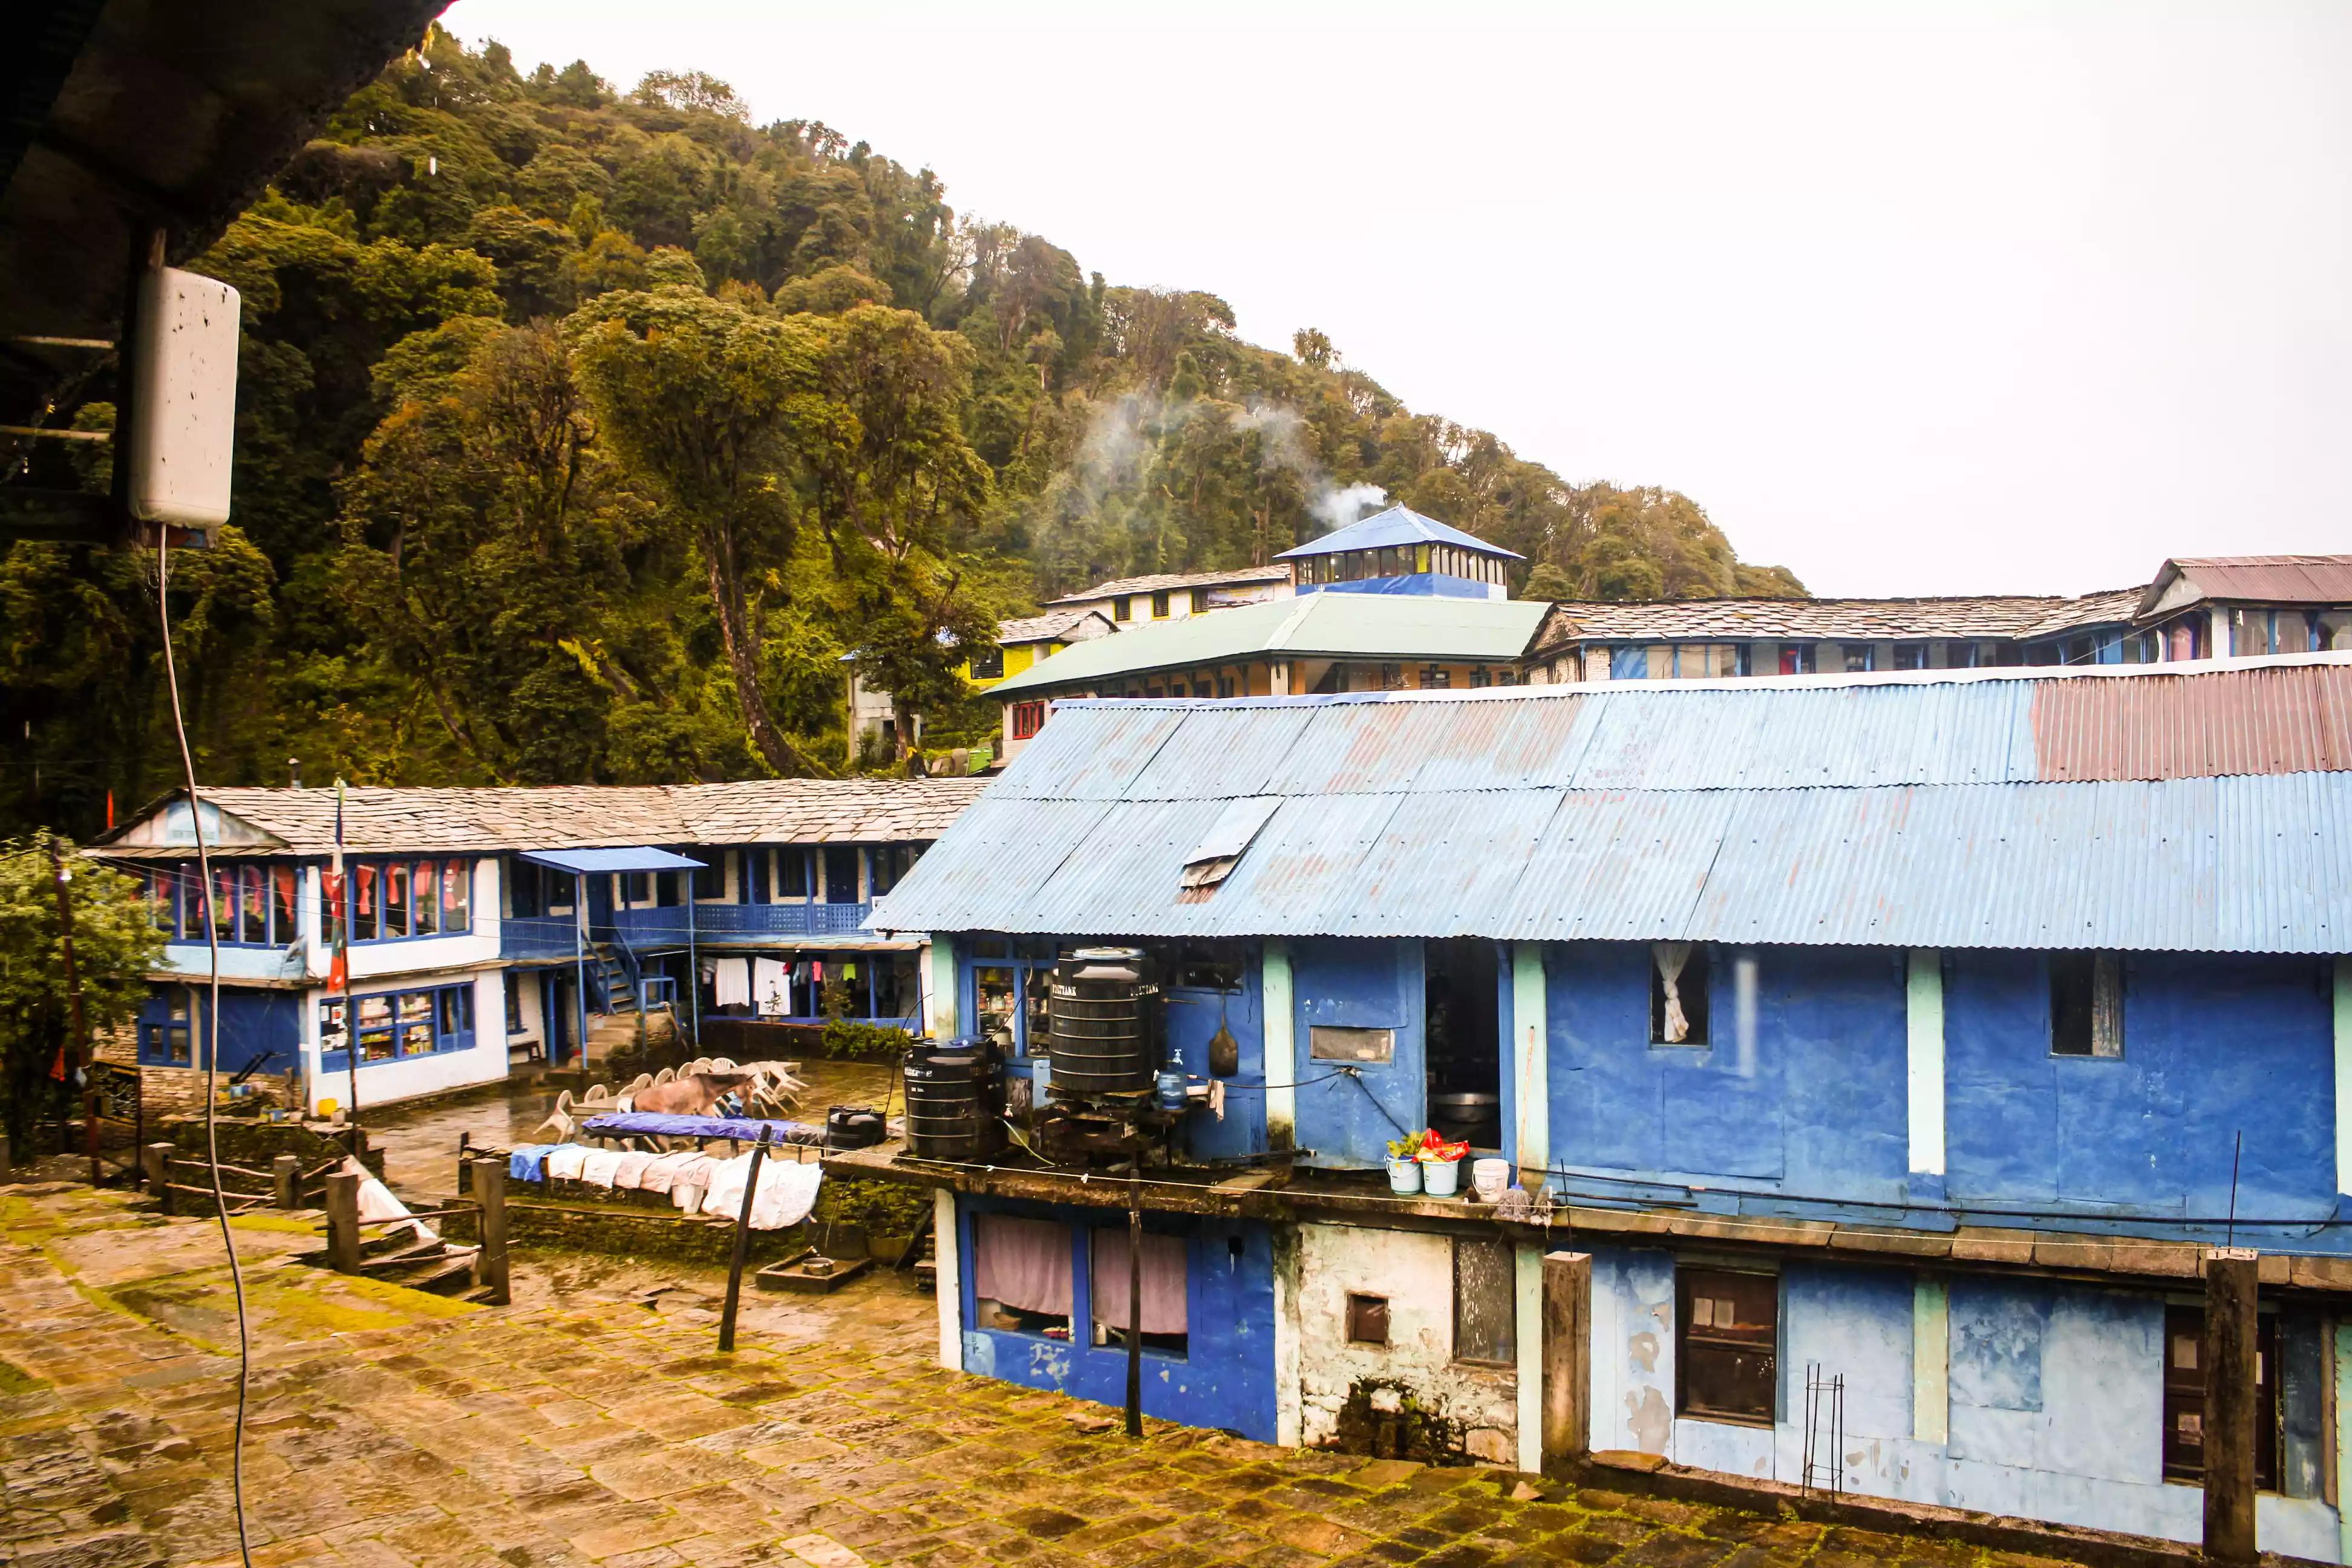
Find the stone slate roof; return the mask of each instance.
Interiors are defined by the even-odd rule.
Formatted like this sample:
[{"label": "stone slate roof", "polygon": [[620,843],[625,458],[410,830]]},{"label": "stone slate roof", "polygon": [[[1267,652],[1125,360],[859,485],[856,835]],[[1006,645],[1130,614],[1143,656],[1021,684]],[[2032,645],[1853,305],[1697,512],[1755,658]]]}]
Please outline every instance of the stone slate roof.
[{"label": "stone slate roof", "polygon": [[1197,586],[1245,585],[1290,582],[1290,568],[1268,566],[1177,574],[1150,574],[1108,581],[1048,602],[1049,606],[1079,605],[1106,597]]},{"label": "stone slate roof", "polygon": [[1117,629],[1098,610],[1081,607],[999,621],[996,638],[1000,647],[1044,642],[1072,640],[1072,634],[1090,620],[1101,623],[1098,636]]},{"label": "stone slate roof", "polygon": [[1721,598],[1639,602],[1561,602],[1552,605],[1534,642],[1537,655],[1561,645],[1587,639],[1694,640],[1714,638],[1843,638],[1857,640],[1954,637],[2017,638],[2048,634],[2084,625],[2129,622],[2142,591],[2133,587],[2075,597],[2011,595],[1874,599]]},{"label": "stone slate roof", "polygon": [[[973,801],[987,781],[956,778],[923,780],[772,780],[672,786],[552,786],[517,788],[354,787],[345,793],[344,848],[352,854],[456,852],[680,845],[877,843],[934,840]],[[203,798],[298,855],[325,855],[334,848],[336,801],[332,788],[247,788],[205,789]],[[131,858],[185,858],[186,844],[143,845],[121,841],[164,807],[174,794],[93,847],[102,854]]]}]

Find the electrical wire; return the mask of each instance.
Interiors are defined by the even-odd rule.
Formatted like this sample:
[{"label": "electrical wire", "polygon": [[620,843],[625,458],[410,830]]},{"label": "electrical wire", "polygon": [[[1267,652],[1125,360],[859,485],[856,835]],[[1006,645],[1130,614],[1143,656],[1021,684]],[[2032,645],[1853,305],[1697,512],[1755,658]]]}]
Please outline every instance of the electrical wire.
[{"label": "electrical wire", "polygon": [[[223,1187],[216,1138],[220,985],[219,922],[216,917],[205,921],[209,958],[208,1005],[205,1046],[206,1160],[217,1220],[230,1273],[238,1331],[237,1395],[232,1438],[232,1498],[240,1557],[245,1568],[252,1568],[244,1492],[243,1447],[249,1394],[250,1338],[247,1305]],[[212,876],[194,769],[178,687],[168,602],[168,525],[158,531],[158,599],[163,658],[176,742],[182,760],[206,906],[217,900],[220,893]]]}]

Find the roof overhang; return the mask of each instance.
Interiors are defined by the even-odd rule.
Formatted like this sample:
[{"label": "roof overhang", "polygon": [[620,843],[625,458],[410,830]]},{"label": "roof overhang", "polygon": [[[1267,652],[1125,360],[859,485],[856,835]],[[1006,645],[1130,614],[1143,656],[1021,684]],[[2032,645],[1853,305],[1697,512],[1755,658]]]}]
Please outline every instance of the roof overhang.
[{"label": "roof overhang", "polygon": [[520,852],[517,858],[573,874],[597,874],[649,872],[708,868],[706,863],[651,847],[627,847]]}]

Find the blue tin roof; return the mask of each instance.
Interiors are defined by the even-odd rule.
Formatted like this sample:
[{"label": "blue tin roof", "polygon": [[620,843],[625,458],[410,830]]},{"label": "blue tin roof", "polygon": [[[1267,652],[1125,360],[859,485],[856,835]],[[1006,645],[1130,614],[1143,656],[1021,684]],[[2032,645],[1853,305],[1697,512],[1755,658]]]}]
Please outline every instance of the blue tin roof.
[{"label": "blue tin roof", "polygon": [[[1068,703],[879,906],[870,924],[881,930],[1171,937],[1347,935],[2338,953],[2352,951],[2352,655],[2187,667],[1897,675],[1192,702]],[[1204,900],[1178,901],[1184,862],[1235,799],[1278,801],[1228,876]]]},{"label": "blue tin roof", "polygon": [[627,873],[705,868],[705,863],[650,847],[625,847],[521,852],[517,858],[575,874]]},{"label": "blue tin roof", "polygon": [[1512,560],[1525,559],[1519,554],[1398,504],[1275,556],[1276,560],[1428,542],[1444,542],[1491,557]]}]

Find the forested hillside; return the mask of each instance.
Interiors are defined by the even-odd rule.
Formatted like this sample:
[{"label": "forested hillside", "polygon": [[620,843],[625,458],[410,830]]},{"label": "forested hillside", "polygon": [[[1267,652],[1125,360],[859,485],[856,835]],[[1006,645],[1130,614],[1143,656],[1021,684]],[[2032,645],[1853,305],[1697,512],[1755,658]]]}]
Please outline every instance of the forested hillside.
[{"label": "forested hillside", "polygon": [[[1047,238],[957,215],[940,181],[807,121],[755,127],[726,85],[705,76],[655,75],[624,96],[582,64],[521,77],[498,45],[472,53],[440,31],[345,107],[198,265],[244,292],[236,516],[214,551],[173,555],[174,639],[202,773],[217,783],[280,782],[293,755],[314,783],[648,782],[845,771],[887,761],[846,754],[842,656],[854,651],[900,701],[952,732],[960,716],[948,639],[985,640],[997,618],[1103,576],[1252,563],[1391,498],[1528,555],[1532,594],[1605,597],[1803,592],[1783,570],[1745,567],[1696,503],[1671,490],[1569,485],[1487,434],[1406,408],[1314,331],[1283,354],[1243,342],[1217,296],[1114,287]],[[173,782],[151,555],[17,543],[0,558],[0,711],[14,757],[0,816],[90,828],[105,791],[133,803]],[[59,416],[103,428],[111,409],[96,402]]]}]

